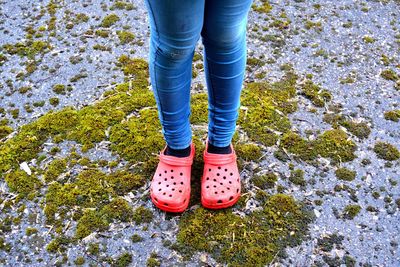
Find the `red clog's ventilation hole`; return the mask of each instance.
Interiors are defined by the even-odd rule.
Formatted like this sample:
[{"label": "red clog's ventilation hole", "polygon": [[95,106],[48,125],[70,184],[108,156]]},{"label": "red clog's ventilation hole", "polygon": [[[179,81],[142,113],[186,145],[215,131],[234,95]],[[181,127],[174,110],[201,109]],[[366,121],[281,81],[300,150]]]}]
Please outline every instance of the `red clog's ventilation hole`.
[{"label": "red clog's ventilation hole", "polygon": [[[215,178],[212,179],[212,180],[215,184],[211,186],[212,185],[206,185],[206,187],[207,189],[214,188],[214,195],[217,195],[219,191],[218,192],[217,186],[224,186],[224,182],[220,182]],[[227,174],[224,175],[219,172],[216,172],[216,176],[218,176],[222,175],[223,180],[227,180],[228,171],[227,167],[226,169],[225,167],[222,172],[226,172]],[[217,202],[218,204],[222,204],[224,201],[222,199],[218,199]],[[234,196],[230,196],[229,198],[229,202],[230,201],[234,199]],[[221,190],[220,193],[225,194],[226,191],[225,190]],[[226,190],[231,191],[231,187],[226,187]],[[222,170],[221,166],[217,166],[218,170]],[[208,172],[212,172],[212,168],[208,168]],[[229,172],[229,176],[233,176],[233,172]],[[209,181],[211,180],[210,177],[206,177],[206,180]],[[228,182],[231,186],[232,182],[232,181],[228,179]],[[239,193],[239,189],[236,189],[236,193]],[[237,182],[239,182],[239,179],[237,179]]]},{"label": "red clog's ventilation hole", "polygon": [[[175,181],[171,184],[168,184],[168,178],[169,177],[164,177],[163,179],[167,184],[165,184],[165,192],[163,189],[162,187],[158,189],[158,192],[164,191],[162,194],[164,195],[168,195],[169,198],[172,198],[173,196],[172,192],[168,192],[168,189],[171,189],[171,191],[177,191],[182,194],[183,192],[183,190],[177,190],[176,185],[179,183]],[[172,174],[169,179],[174,180],[175,177]],[[162,186],[162,181],[160,181],[159,180],[158,185]],[[182,181],[181,180],[180,185],[184,185],[184,182]],[[188,199],[184,199],[182,203],[185,203],[187,200]],[[182,176],[183,176],[183,172],[180,172],[179,175]],[[163,205],[168,206],[168,203],[163,203]],[[169,171],[172,173],[175,171],[172,169]],[[168,173],[168,171],[164,169],[164,173]],[[157,198],[153,198],[158,202],[160,202]],[[162,176],[162,173],[159,173],[159,176]]]}]

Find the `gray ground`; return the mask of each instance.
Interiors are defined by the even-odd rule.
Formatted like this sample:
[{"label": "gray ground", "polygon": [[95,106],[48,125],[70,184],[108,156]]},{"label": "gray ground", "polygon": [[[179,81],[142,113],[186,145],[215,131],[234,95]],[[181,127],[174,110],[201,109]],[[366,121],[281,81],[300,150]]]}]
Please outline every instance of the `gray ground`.
[{"label": "gray ground", "polygon": [[[374,143],[379,140],[387,141],[400,148],[400,124],[384,119],[383,112],[400,107],[400,91],[394,88],[394,82],[379,77],[382,70],[390,68],[400,74],[400,5],[398,1],[313,1],[285,0],[271,2],[273,9],[270,15],[260,14],[252,10],[249,19],[248,44],[249,57],[272,59],[276,62],[261,67],[268,73],[264,79],[277,80],[282,76],[281,64],[292,64],[296,72],[302,74],[312,73],[314,81],[332,93],[334,101],[343,105],[343,112],[355,120],[368,122],[372,131],[366,140],[353,139],[357,144],[356,159],[342,165],[358,172],[356,179],[345,183],[355,190],[361,211],[352,221],[335,217],[335,209],[341,211],[345,206],[355,202],[347,191],[336,192],[333,187],[338,184],[332,168],[321,177],[321,168],[295,162],[295,167],[305,170],[307,179],[315,178],[315,184],[302,190],[290,184],[292,191],[288,192],[298,199],[320,199],[314,192],[326,190],[327,194],[323,198],[323,205],[315,207],[316,221],[310,226],[311,238],[300,246],[287,250],[288,257],[272,264],[287,266],[307,266],[316,265],[327,266],[327,257],[331,258],[349,255],[356,260],[356,266],[400,266],[400,249],[398,245],[400,232],[400,212],[395,200],[400,198],[400,161],[394,161],[392,168],[385,167],[385,161],[377,158],[372,149]],[[102,11],[101,4],[111,6],[110,1],[63,1],[61,9],[56,12],[61,24],[65,21],[64,12],[69,9],[75,13],[83,12],[90,16],[90,21],[75,25],[70,31],[61,26],[57,33],[60,39],[52,38],[50,43],[56,48],[44,55],[37,70],[25,80],[15,80],[15,74],[24,69],[23,60],[17,56],[8,56],[8,60],[0,68],[0,107],[7,109],[13,104],[20,109],[19,119],[14,119],[6,113],[13,129],[30,122],[54,108],[48,102],[42,107],[36,107],[32,113],[25,112],[24,104],[47,99],[56,96],[61,100],[56,110],[69,105],[81,107],[93,102],[114,83],[124,80],[121,71],[114,66],[118,56],[128,53],[132,57],[147,57],[149,32],[147,14],[143,2],[134,0],[135,10],[113,10],[121,19],[112,29],[113,34],[107,39],[82,37],[91,26],[97,26],[108,11]],[[191,261],[182,263],[179,254],[162,246],[163,239],[174,241],[180,216],[165,219],[165,214],[154,208],[150,201],[139,203],[151,209],[156,218],[147,231],[143,231],[142,227],[122,224],[113,225],[109,233],[110,238],[99,235],[88,238],[108,245],[105,255],[114,256],[124,251],[130,251],[134,257],[133,266],[144,266],[151,252],[155,251],[160,257],[162,266],[198,266],[203,264],[216,265],[213,259],[202,253],[193,256]],[[44,248],[51,238],[46,232],[51,230],[44,224],[44,217],[40,203],[27,202],[25,219],[4,236],[13,246],[10,254],[0,249],[0,258],[6,266],[34,266],[53,265],[60,260],[59,255],[49,254]],[[22,41],[25,35],[24,26],[31,24],[38,28],[48,19],[47,15],[38,20],[34,17],[48,1],[4,1],[0,2],[0,45]],[[310,101],[300,98],[299,110],[290,116],[293,125],[302,135],[307,130],[330,130],[330,125],[322,121],[322,115],[308,112]],[[290,21],[289,29],[270,28],[256,32],[251,30],[257,25],[261,27],[266,23],[263,18],[267,16],[278,17],[284,11]],[[121,45],[114,31],[121,29],[126,24],[143,45]],[[79,73],[87,73],[86,77],[72,84],[73,90],[66,95],[56,95],[51,89],[55,83],[68,84],[69,79]],[[270,152],[260,166],[266,169],[289,175],[287,164],[276,160]],[[323,251],[317,245],[317,240],[335,233],[343,238],[331,251]],[[68,248],[67,255],[71,264],[86,246],[83,242],[77,246]],[[11,80],[14,88],[30,85],[32,89],[29,94],[11,93],[6,80]],[[38,227],[40,234],[35,238],[25,236],[25,229],[28,225]],[[99,149],[97,153],[87,153],[92,158],[114,158],[108,151]],[[322,31],[304,28],[307,20],[321,23]],[[134,244],[128,239],[135,232],[145,237],[143,242]],[[193,81],[193,91],[197,84],[205,84],[204,75],[202,71]],[[92,46],[98,43],[111,47],[111,51],[95,51]],[[0,180],[0,195],[9,196],[6,185]],[[261,41],[260,36],[275,35],[273,41]],[[385,55],[391,60],[386,67],[382,62],[381,55]],[[354,83],[341,83],[340,79],[354,77]],[[76,64],[72,64],[69,59],[75,56],[83,58]],[[362,40],[366,35],[376,39],[371,44]],[[246,82],[255,80],[254,73],[248,72]],[[372,163],[363,167],[360,162],[366,158],[370,159]],[[367,212],[366,206],[376,207],[379,212]],[[376,199],[372,197],[372,191],[380,191],[380,197]],[[135,196],[131,196],[132,205],[138,205]],[[342,27],[347,22],[352,22],[352,27]],[[52,74],[45,67],[56,69]],[[0,221],[6,215],[1,212]],[[36,214],[33,220],[29,214]],[[70,145],[66,141],[65,149]],[[199,42],[198,51],[202,48]]]}]

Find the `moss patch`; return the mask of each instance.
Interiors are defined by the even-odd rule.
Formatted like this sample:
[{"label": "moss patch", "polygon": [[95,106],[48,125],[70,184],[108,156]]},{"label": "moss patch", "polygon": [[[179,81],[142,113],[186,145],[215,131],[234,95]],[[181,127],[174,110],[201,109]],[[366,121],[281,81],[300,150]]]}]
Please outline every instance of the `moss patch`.
[{"label": "moss patch", "polygon": [[376,142],[373,150],[377,155],[377,157],[382,159],[389,160],[389,161],[396,160],[400,158],[400,153],[398,149],[394,146],[391,144],[387,142],[377,141],[379,142]]},{"label": "moss patch", "polygon": [[[69,107],[47,113],[32,123],[22,126],[13,138],[0,143],[0,175],[5,176],[7,184],[18,192],[24,194],[37,191],[42,185],[36,177],[44,172],[46,186],[44,190],[46,223],[52,224],[59,234],[69,220],[77,222],[75,238],[83,238],[93,232],[106,230],[111,221],[132,221],[138,224],[151,222],[153,218],[151,211],[143,207],[132,209],[122,196],[143,186],[151,177],[157,162],[157,154],[164,145],[160,121],[153,93],[148,87],[148,65],[146,60],[131,58],[123,54],[115,65],[124,72],[124,82],[103,94],[100,100],[79,110]],[[264,194],[260,200],[263,209],[244,217],[232,214],[232,210],[214,212],[199,208],[184,215],[180,223],[177,248],[184,253],[197,250],[210,251],[219,261],[235,265],[254,266],[270,262],[276,254],[288,245],[298,245],[305,236],[311,216],[303,206],[294,201],[292,197],[281,194],[270,196]],[[235,145],[240,164],[259,159],[262,155],[260,145],[272,146],[282,137],[281,148],[301,157],[314,159],[319,155],[342,161],[353,159],[354,144],[343,131],[333,129],[322,134],[313,141],[307,141],[290,131],[291,127],[288,115],[297,110],[296,91],[297,75],[289,69],[281,81],[271,83],[267,81],[247,84],[241,96],[242,108],[239,113],[238,124],[252,142],[241,143],[235,134]],[[105,173],[97,169],[98,165],[73,153],[67,158],[54,160],[44,169],[33,169],[33,175],[29,177],[19,169],[19,163],[37,158],[43,150],[43,144],[49,139],[56,143],[67,140],[77,141],[84,153],[102,141],[107,141],[112,152],[135,166],[134,171],[113,169],[118,165],[118,160],[109,164],[112,173]],[[191,123],[198,124],[207,122],[207,94],[193,94]],[[199,138],[205,132],[195,129],[195,141],[197,150],[193,176],[199,177],[202,145]],[[271,173],[254,180],[255,185],[261,189],[273,188],[277,180],[277,176]],[[49,251],[62,251],[72,240],[61,236],[55,238],[48,247]],[[86,166],[84,170],[65,179],[61,174],[69,167],[76,164]],[[301,174],[292,180],[298,184],[305,184]],[[119,20],[114,18],[102,26],[109,27]],[[191,204],[198,203],[197,193],[193,192]],[[108,166],[103,161],[100,166]]]},{"label": "moss patch", "polygon": [[386,69],[381,72],[381,77],[382,77],[387,80],[395,81],[399,79],[399,77],[396,73],[396,72],[390,69]]},{"label": "moss patch", "polygon": [[56,180],[59,175],[66,171],[67,165],[67,163],[65,159],[54,159],[49,165],[44,175],[44,178],[46,182],[50,182]]},{"label": "moss patch", "polygon": [[239,115],[238,123],[247,133],[250,139],[256,142],[260,142],[267,146],[271,146],[277,142],[279,136],[278,133],[284,133],[290,130],[290,121],[286,115],[293,112],[297,109],[297,104],[293,99],[296,92],[295,86],[297,77],[293,72],[287,72],[285,76],[281,81],[273,83],[263,82],[251,83],[247,85],[242,92],[241,99],[242,110]]},{"label": "moss patch", "polygon": [[330,158],[337,162],[344,162],[353,160],[356,156],[354,153],[357,145],[351,140],[349,140],[347,135],[344,131],[337,129],[331,129],[318,136],[315,140],[309,141],[302,138],[297,133],[289,132],[283,136],[281,142],[281,146],[305,161],[315,159],[319,155],[323,157]]},{"label": "moss patch", "polygon": [[301,186],[305,186],[306,184],[306,182],[304,178],[304,171],[300,169],[295,169],[297,170],[292,170],[290,175],[289,178],[289,182],[290,180],[293,184]]},{"label": "moss patch", "polygon": [[257,5],[253,4],[252,9],[260,13],[270,13],[272,9],[272,7],[269,2],[268,0],[262,0],[260,5]]},{"label": "moss patch", "polygon": [[[143,179],[139,176],[132,174],[127,171],[122,171],[108,175],[96,169],[88,169],[81,172],[76,178],[74,182],[62,184],[55,182],[49,185],[46,199],[45,214],[47,218],[47,222],[58,226],[63,224],[64,219],[70,216],[68,212],[72,209],[76,209],[76,213],[71,218],[75,220],[79,219],[76,234],[79,239],[91,233],[91,231],[105,229],[110,221],[117,220],[126,221],[134,215],[126,201],[117,197],[142,185]],[[59,214],[58,218],[54,217],[56,213]],[[110,202],[111,197],[116,197]],[[82,216],[82,211],[87,210]]]},{"label": "moss patch", "polygon": [[4,138],[9,135],[9,134],[13,132],[13,128],[7,125],[7,121],[5,120],[1,121],[0,122],[0,140]]},{"label": "moss patch", "polygon": [[356,176],[356,171],[353,171],[346,168],[338,168],[335,172],[336,177],[341,180],[350,181],[354,180]]},{"label": "moss patch", "polygon": [[5,176],[5,180],[8,186],[12,192],[15,192],[21,194],[22,196],[26,196],[35,192],[42,184],[38,178],[33,174],[29,175],[24,171],[18,169],[13,171],[6,174]]},{"label": "moss patch", "polygon": [[233,214],[231,209],[214,211],[210,211],[203,208],[199,208],[192,212],[184,214],[179,224],[179,232],[177,236],[178,243],[177,248],[188,255],[196,250],[206,251],[212,254],[218,261],[226,263],[232,266],[256,266],[268,264],[280,250],[289,245],[294,246],[301,243],[301,239],[305,236],[307,223],[311,221],[311,213],[305,211],[304,206],[298,203],[290,196],[282,194],[277,194],[269,197],[267,201],[263,204],[263,210],[254,212],[243,218],[237,215]]},{"label": "moss patch", "polygon": [[349,132],[361,139],[367,138],[371,132],[371,130],[369,126],[366,122],[357,122],[353,120],[349,119],[347,119],[344,115],[336,113],[340,111],[340,107],[338,111],[334,113],[329,113],[325,114],[323,120],[328,123],[332,125],[333,128],[338,129],[340,125],[341,126],[345,127]]},{"label": "moss patch", "polygon": [[342,215],[344,219],[352,219],[361,211],[361,207],[362,206],[354,204],[356,205],[348,205],[344,208],[343,213]]},{"label": "moss patch", "polygon": [[112,266],[121,267],[126,267],[130,265],[131,262],[132,264],[133,259],[132,254],[128,252],[125,252],[118,256],[116,260],[115,261]]},{"label": "moss patch", "polygon": [[392,111],[388,111],[384,113],[384,117],[386,120],[390,120],[395,122],[399,122],[400,120],[400,110],[390,110]]},{"label": "moss patch", "polygon": [[301,92],[306,98],[310,99],[313,104],[318,107],[323,107],[327,101],[328,103],[332,98],[332,96],[328,90],[324,89],[323,89],[318,85],[314,84],[312,81],[307,79],[301,86]]},{"label": "moss patch", "polygon": [[103,18],[102,23],[101,21],[101,26],[106,28],[110,27],[120,20],[119,16],[113,13],[111,14],[110,14]]},{"label": "moss patch", "polygon": [[277,182],[278,178],[275,173],[270,172],[263,175],[257,175],[252,178],[252,181],[254,185],[262,189],[265,189],[274,187],[275,183]]},{"label": "moss patch", "polygon": [[134,40],[135,36],[132,32],[126,31],[117,31],[117,34],[120,40],[121,44],[126,44],[132,42]]}]

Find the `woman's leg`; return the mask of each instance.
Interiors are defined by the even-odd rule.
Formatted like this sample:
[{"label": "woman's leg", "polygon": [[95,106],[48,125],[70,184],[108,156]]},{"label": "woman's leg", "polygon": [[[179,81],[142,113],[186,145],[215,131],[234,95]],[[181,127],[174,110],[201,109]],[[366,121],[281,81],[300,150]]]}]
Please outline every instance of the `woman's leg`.
[{"label": "woman's leg", "polygon": [[192,74],[192,60],[196,44],[199,38],[203,24],[204,4],[204,0],[146,0],[146,6],[148,11],[150,23],[150,43],[149,66],[150,76],[152,87],[157,103],[159,118],[162,125],[162,131],[168,146],[173,149],[181,149],[188,148],[192,139],[192,132],[189,118],[191,113],[190,108],[190,90]]},{"label": "woman's leg", "polygon": [[204,24],[201,34],[203,43],[205,50],[204,57],[206,81],[208,89],[209,111],[209,117],[208,140],[210,144],[216,147],[226,147],[230,145],[233,136],[235,132],[240,104],[240,96],[243,82],[247,56],[246,47],[246,35],[247,17],[253,0],[205,0]]}]

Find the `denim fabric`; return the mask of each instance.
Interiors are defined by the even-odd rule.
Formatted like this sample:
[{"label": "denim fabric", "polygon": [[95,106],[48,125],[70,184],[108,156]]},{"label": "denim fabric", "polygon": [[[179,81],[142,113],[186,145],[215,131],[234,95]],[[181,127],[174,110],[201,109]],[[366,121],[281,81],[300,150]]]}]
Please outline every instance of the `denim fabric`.
[{"label": "denim fabric", "polygon": [[208,93],[208,141],[215,146],[221,147],[229,145],[235,132],[240,104],[240,96],[243,82],[246,63],[246,36],[247,16],[253,0],[145,0],[150,23],[150,39],[149,64],[150,78],[158,109],[158,114],[162,127],[162,132],[168,146],[174,149],[182,149],[188,147],[192,140],[192,132],[189,119],[191,114],[190,105],[190,90],[192,74],[192,61],[196,45],[200,37],[204,46],[203,54],[205,75]]}]

